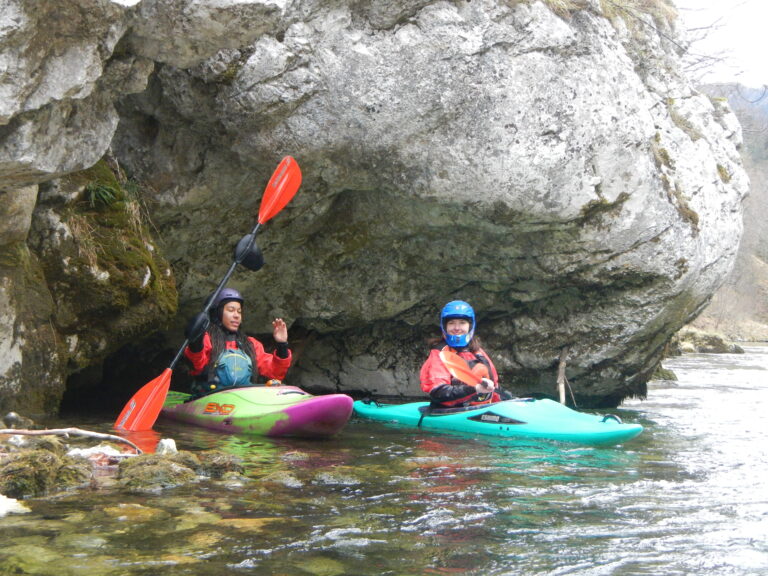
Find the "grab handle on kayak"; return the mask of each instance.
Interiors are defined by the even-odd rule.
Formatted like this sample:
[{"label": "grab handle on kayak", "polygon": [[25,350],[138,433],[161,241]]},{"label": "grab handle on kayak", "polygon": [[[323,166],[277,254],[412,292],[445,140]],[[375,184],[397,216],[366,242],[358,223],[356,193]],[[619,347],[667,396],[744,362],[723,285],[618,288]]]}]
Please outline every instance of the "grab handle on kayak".
[{"label": "grab handle on kayak", "polygon": [[605,415],[601,421],[601,422],[605,422],[609,420],[610,419],[615,420],[617,423],[622,424],[622,420],[617,416],[612,414],[608,414],[606,415]]}]

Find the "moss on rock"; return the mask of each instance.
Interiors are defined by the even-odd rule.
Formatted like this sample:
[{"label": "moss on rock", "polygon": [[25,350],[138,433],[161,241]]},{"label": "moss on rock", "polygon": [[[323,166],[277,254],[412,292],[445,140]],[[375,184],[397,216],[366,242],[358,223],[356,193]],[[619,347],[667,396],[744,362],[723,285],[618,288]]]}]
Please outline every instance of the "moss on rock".
[{"label": "moss on rock", "polygon": [[216,451],[207,451],[200,454],[200,472],[210,478],[219,479],[232,474],[243,474],[245,470],[242,463],[242,459],[234,455]]},{"label": "moss on rock", "polygon": [[195,481],[202,475],[216,480],[243,474],[244,470],[241,458],[225,453],[212,450],[197,454],[186,451],[181,451],[172,455],[146,454],[124,460],[119,466],[118,483],[121,487],[134,491],[151,491],[180,485]]},{"label": "moss on rock", "polygon": [[161,329],[177,314],[178,296],[171,267],[161,254],[153,238],[148,213],[141,199],[141,186],[125,178],[115,164],[104,158],[90,169],[67,176],[58,183],[58,188],[42,196],[46,199],[37,209],[38,218],[33,221],[33,243],[41,261],[47,283],[56,303],[54,318],[56,330],[63,336],[59,352],[66,361],[67,376],[99,364],[110,354],[128,342]]},{"label": "moss on rock", "polygon": [[660,363],[653,372],[651,376],[651,380],[658,380],[677,381],[678,379],[676,375],[671,369],[664,368]]},{"label": "moss on rock", "polygon": [[36,449],[12,455],[0,465],[0,493],[13,498],[20,498],[42,496],[54,491],[81,486],[88,483],[91,477],[91,465],[85,460],[61,456],[54,452],[43,449]]},{"label": "moss on rock", "polygon": [[188,453],[181,452],[172,456],[165,456],[153,454],[146,454],[128,459],[120,463],[118,473],[118,484],[122,487],[131,491],[150,491],[182,485],[194,481],[197,477],[197,473],[192,467],[198,462],[196,457]]}]

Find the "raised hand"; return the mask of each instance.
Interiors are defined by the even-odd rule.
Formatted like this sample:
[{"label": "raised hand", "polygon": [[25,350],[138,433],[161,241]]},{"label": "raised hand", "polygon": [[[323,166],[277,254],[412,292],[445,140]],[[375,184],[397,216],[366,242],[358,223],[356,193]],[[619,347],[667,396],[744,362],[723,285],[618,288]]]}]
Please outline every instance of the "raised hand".
[{"label": "raised hand", "polygon": [[287,326],[285,322],[282,318],[277,318],[272,322],[273,328],[273,337],[275,342],[284,343],[288,342],[288,333]]}]

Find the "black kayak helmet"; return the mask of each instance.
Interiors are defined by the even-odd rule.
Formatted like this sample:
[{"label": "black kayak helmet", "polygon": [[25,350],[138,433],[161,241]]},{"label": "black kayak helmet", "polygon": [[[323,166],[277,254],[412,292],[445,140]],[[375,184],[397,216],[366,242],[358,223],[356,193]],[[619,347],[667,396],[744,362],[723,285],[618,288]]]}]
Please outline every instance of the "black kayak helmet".
[{"label": "black kayak helmet", "polygon": [[213,302],[210,309],[210,316],[212,320],[216,320],[220,322],[221,320],[223,308],[226,303],[232,301],[238,301],[243,307],[244,300],[240,292],[233,288],[223,288],[216,297]]}]

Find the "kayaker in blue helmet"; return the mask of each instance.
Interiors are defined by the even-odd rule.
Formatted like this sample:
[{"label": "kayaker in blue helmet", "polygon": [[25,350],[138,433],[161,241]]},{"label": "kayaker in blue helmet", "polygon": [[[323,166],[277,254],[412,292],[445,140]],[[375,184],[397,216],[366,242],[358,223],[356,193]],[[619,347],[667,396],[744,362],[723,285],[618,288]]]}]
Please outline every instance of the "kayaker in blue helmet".
[{"label": "kayaker in blue helmet", "polygon": [[[498,374],[490,358],[481,347],[479,339],[475,334],[476,322],[475,311],[466,301],[454,300],[446,304],[441,311],[440,322],[442,337],[436,338],[430,341],[430,354],[420,370],[420,381],[422,390],[429,395],[433,406],[446,407],[466,406],[475,404],[501,401],[497,390],[498,384]],[[467,362],[468,368],[484,380],[475,388],[453,377],[450,373],[440,357],[440,351],[447,347],[454,351]]]},{"label": "kayaker in blue helmet", "polygon": [[[193,395],[198,396],[226,388],[256,384],[259,374],[267,379],[283,380],[291,363],[292,355],[287,343],[288,337],[287,325],[282,318],[275,318],[272,323],[276,349],[274,354],[266,352],[261,342],[241,331],[243,298],[239,291],[231,288],[223,288],[210,307],[210,323],[199,336],[189,343],[184,353],[193,366],[189,373],[195,377],[191,391]],[[199,334],[199,315],[190,321],[186,334]]]}]

